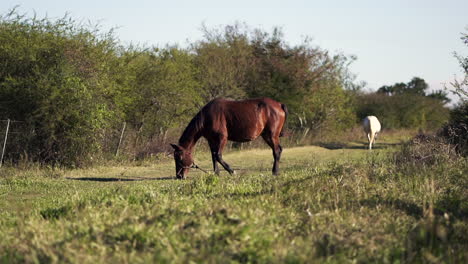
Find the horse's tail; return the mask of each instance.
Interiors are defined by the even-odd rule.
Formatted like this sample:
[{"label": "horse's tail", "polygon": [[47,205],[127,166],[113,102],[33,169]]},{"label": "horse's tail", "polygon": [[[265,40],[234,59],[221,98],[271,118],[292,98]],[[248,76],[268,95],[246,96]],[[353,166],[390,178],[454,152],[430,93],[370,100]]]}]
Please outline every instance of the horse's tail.
[{"label": "horse's tail", "polygon": [[288,110],[285,104],[281,104],[281,107],[285,114],[285,120],[279,136],[281,137],[284,136],[284,128],[286,124],[286,122],[288,115]]}]

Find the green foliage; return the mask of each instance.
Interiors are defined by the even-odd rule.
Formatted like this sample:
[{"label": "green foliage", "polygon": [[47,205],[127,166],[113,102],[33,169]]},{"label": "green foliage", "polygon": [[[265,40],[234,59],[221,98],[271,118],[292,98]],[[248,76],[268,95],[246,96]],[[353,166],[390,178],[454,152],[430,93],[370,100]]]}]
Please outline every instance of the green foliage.
[{"label": "green foliage", "polygon": [[439,100],[445,104],[449,103],[451,101],[448,97],[448,93],[442,90],[437,90],[427,95],[428,97],[433,98]]},{"label": "green foliage", "polygon": [[383,86],[378,89],[376,93],[384,94],[389,96],[396,95],[412,95],[427,96],[431,98],[439,100],[445,104],[446,103],[451,102],[446,91],[440,90],[434,91],[430,94],[426,94],[426,90],[430,87],[429,86],[424,79],[418,77],[414,77],[410,82],[406,83],[396,83],[390,86]]},{"label": "green foliage", "polygon": [[428,85],[424,80],[418,77],[414,77],[410,82],[406,83],[395,83],[394,85],[388,86],[383,86],[377,90],[378,93],[382,93],[387,95],[406,94],[412,94],[424,96],[427,94],[425,92],[429,86]]},{"label": "green foliage", "polygon": [[124,111],[126,119],[140,134],[144,139],[151,139],[155,134],[164,132],[168,129],[177,126],[191,118],[202,104],[200,83],[196,79],[198,71],[194,63],[194,56],[187,51],[172,47],[164,49],[140,50],[128,50],[121,57],[128,71],[127,76],[130,80],[123,89],[118,98],[121,102],[119,107]]},{"label": "green foliage", "polygon": [[464,100],[464,102],[452,109],[450,113],[450,118],[448,124],[445,125],[439,134],[445,138],[448,142],[454,145],[459,153],[465,156],[468,156],[468,102]]},{"label": "green foliage", "polygon": [[[454,145],[459,153],[464,156],[468,156],[468,56],[464,58],[461,54],[454,53],[464,73],[464,78],[459,81],[455,79],[451,85],[456,90],[452,92],[460,98],[460,102],[450,113],[450,119],[447,125],[445,125],[439,134],[443,137],[450,143]],[[468,31],[463,33],[461,38],[464,44],[468,47]]]},{"label": "green foliage", "polygon": [[364,94],[357,97],[357,115],[360,120],[369,115],[374,115],[378,117],[382,124],[383,128],[388,129],[408,128],[419,129],[436,129],[441,127],[447,121],[449,114],[449,110],[443,106],[442,101],[424,96],[407,94],[389,96],[379,93],[373,94]]},{"label": "green foliage", "polygon": [[99,150],[99,142],[102,130],[113,116],[109,108],[108,100],[112,98],[114,82],[111,76],[111,71],[116,45],[110,34],[98,38],[93,29],[82,27],[72,20],[66,17],[53,22],[46,19],[28,19],[13,12],[0,18],[0,97],[2,101],[0,114],[11,119],[27,121],[34,134],[26,152],[35,153],[29,157],[43,161],[67,165],[85,163],[87,155]]},{"label": "green foliage", "polygon": [[[461,54],[454,52],[454,55],[458,62],[461,68],[462,68],[463,76],[462,78],[458,80],[455,78],[453,82],[449,84],[454,88],[455,88],[455,91],[451,91],[455,94],[460,98],[462,104],[463,104],[467,103],[468,99],[468,56],[465,56],[465,57]],[[465,33],[464,31],[462,34],[461,39],[465,46],[468,47],[468,26]]]},{"label": "green foliage", "polygon": [[251,46],[246,31],[242,29],[241,25],[237,24],[231,26],[226,26],[223,31],[210,30],[204,27],[203,29],[204,35],[204,39],[194,44],[192,48],[196,55],[195,60],[199,73],[198,79],[203,88],[203,96],[206,102],[217,97],[226,97],[236,99],[245,98],[246,94],[245,90],[246,80],[250,65],[253,59]]},{"label": "green foliage", "polygon": [[258,29],[252,30],[244,26],[237,24],[220,30],[212,30],[204,29],[205,40],[199,42],[194,46],[197,64],[200,68],[200,78],[206,93],[204,98],[211,99],[218,96],[236,98],[251,97],[270,97],[286,104],[292,114],[288,124],[293,129],[338,130],[353,124],[355,120],[348,118],[352,110],[349,97],[347,97],[344,86],[349,84],[349,73],[346,66],[350,59],[342,55],[332,57],[325,51],[312,45],[306,40],[302,45],[291,47],[285,43],[281,30],[276,27],[271,34]]}]

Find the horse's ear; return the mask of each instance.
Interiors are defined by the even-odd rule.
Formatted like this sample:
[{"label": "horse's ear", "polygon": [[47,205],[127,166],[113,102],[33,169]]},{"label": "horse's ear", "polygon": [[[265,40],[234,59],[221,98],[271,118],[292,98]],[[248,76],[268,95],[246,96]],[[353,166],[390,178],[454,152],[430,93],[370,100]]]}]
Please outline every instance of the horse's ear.
[{"label": "horse's ear", "polygon": [[175,149],[173,150],[180,151],[181,149],[179,148],[181,147],[175,144],[171,144],[173,143],[169,144]]}]

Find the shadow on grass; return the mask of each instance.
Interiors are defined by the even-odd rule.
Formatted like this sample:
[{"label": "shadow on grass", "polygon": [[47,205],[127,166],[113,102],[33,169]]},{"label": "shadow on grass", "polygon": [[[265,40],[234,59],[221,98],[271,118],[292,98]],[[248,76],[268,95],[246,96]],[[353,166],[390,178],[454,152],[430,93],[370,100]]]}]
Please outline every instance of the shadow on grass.
[{"label": "shadow on grass", "polygon": [[[361,200],[360,203],[361,205],[369,207],[375,207],[379,205],[391,208],[402,211],[408,215],[412,216],[419,219],[424,217],[424,212],[423,207],[415,203],[406,201],[399,199],[384,199],[380,197],[374,197],[376,198]],[[439,216],[443,216],[445,212],[446,212],[457,218],[462,219],[468,219],[468,211],[461,209],[447,208],[443,208],[446,210],[442,210],[439,208],[433,208],[433,213]]]},{"label": "shadow on grass", "polygon": [[[351,145],[347,143],[339,142],[323,142],[316,144],[319,146],[330,150],[343,149],[367,149],[368,147],[368,143],[366,142],[354,142],[359,145]],[[384,149],[395,146],[401,145],[403,143],[376,143],[372,146],[374,150],[375,149]]]},{"label": "shadow on grass", "polygon": [[361,200],[359,203],[364,206],[371,207],[382,206],[389,207],[402,211],[408,215],[412,216],[416,218],[422,218],[423,216],[423,211],[422,207],[414,203],[406,201],[399,199],[385,199],[377,197],[376,198],[370,199]]},{"label": "shadow on grass", "polygon": [[133,178],[128,178],[108,177],[81,177],[77,178],[67,177],[66,179],[72,180],[83,181],[107,182],[123,182],[138,181],[157,180],[176,180],[176,178],[174,177],[168,177],[148,178],[141,177]]},{"label": "shadow on grass", "polygon": [[280,184],[276,188],[272,187],[266,187],[260,190],[255,191],[241,192],[222,193],[220,194],[214,195],[215,198],[223,197],[236,198],[254,198],[258,196],[266,195],[270,195],[274,193],[275,192],[287,192],[290,188],[314,178],[314,176],[304,177],[306,178],[297,179],[293,179]]}]

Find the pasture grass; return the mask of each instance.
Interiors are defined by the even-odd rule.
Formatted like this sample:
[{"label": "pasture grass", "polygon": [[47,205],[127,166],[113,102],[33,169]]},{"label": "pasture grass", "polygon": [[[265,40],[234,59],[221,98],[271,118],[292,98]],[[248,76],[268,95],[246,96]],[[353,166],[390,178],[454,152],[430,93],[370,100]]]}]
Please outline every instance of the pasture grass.
[{"label": "pasture grass", "polygon": [[[466,263],[468,259],[467,189],[468,185],[468,165],[466,159],[460,158],[437,164],[420,166],[397,164],[392,154],[399,149],[397,138],[378,143],[374,151],[364,150],[365,141],[350,142],[340,148],[335,145],[309,146],[284,149],[281,166],[282,175],[275,177],[270,174],[272,162],[271,149],[253,149],[225,153],[224,158],[239,172],[231,177],[223,171],[220,176],[192,170],[187,180],[174,180],[174,164],[170,157],[159,158],[157,163],[146,161],[135,164],[75,170],[32,168],[20,170],[6,166],[0,170],[0,263],[101,263],[105,262],[132,263],[247,263],[349,263],[354,262],[399,263]],[[200,151],[194,155],[196,162],[204,169],[211,168],[210,154]]]}]

